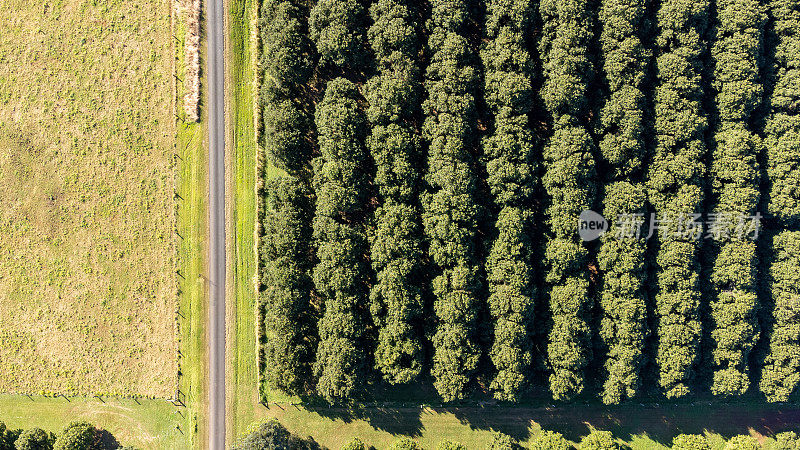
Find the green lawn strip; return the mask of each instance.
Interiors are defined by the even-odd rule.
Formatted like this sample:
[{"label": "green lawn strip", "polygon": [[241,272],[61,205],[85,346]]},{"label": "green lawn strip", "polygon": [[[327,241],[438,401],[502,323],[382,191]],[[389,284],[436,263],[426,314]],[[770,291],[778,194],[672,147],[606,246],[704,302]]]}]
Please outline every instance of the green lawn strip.
[{"label": "green lawn strip", "polygon": [[181,273],[179,319],[181,359],[180,391],[186,408],[182,408],[184,414],[189,448],[201,448],[204,425],[204,407],[206,394],[205,325],[207,302],[207,281],[204,276],[205,267],[207,215],[206,208],[206,156],[202,143],[204,129],[202,124],[178,125],[178,143],[181,156],[180,167],[179,199],[178,214],[179,252]]},{"label": "green lawn strip", "polygon": [[229,5],[230,69],[232,84],[228,91],[232,96],[231,121],[233,144],[234,203],[233,207],[234,239],[234,261],[229,265],[234,271],[233,275],[236,313],[232,333],[228,334],[230,341],[228,348],[233,349],[228,358],[230,362],[227,381],[232,398],[228,401],[229,428],[228,433],[234,440],[244,433],[253,420],[254,407],[258,399],[257,343],[256,336],[256,298],[254,284],[256,269],[254,246],[254,229],[256,218],[255,172],[256,168],[256,147],[253,123],[253,72],[251,40],[251,20],[255,5],[252,0],[232,0]]},{"label": "green lawn strip", "polygon": [[[178,173],[176,181],[177,197],[177,216],[179,265],[181,274],[178,278],[180,291],[179,302],[180,364],[181,374],[179,386],[182,400],[186,407],[181,409],[183,420],[182,429],[186,438],[185,445],[189,448],[204,448],[203,437],[205,435],[206,367],[205,323],[207,315],[207,280],[204,275],[205,269],[207,230],[207,153],[204,147],[204,140],[206,127],[205,114],[201,105],[200,123],[186,123],[183,109],[184,79],[185,69],[184,64],[185,16],[175,16],[177,90],[177,133]],[[201,98],[205,101],[205,90],[201,83]],[[205,53],[205,43],[201,41],[201,53]],[[205,60],[205,54],[201,54],[201,59]]]},{"label": "green lawn strip", "polygon": [[51,398],[38,396],[0,395],[0,419],[11,429],[17,428],[24,429],[38,427],[48,431],[59,433],[72,421],[81,420],[89,421],[97,427],[109,431],[120,444],[132,446],[143,449],[185,449],[186,435],[181,433],[176,427],[184,422],[176,406],[165,400],[103,398],[102,401],[96,398],[72,398],[66,399],[62,397]]},{"label": "green lawn strip", "polygon": [[483,448],[490,441],[492,431],[501,431],[515,437],[525,446],[543,429],[558,431],[575,443],[588,433],[591,427],[611,431],[617,439],[636,449],[668,448],[674,436],[681,433],[706,434],[714,449],[722,449],[726,439],[739,434],[751,434],[762,440],[767,448],[771,448],[772,440],[766,438],[780,431],[800,429],[800,408],[741,404],[722,406],[718,405],[684,405],[648,406],[629,405],[617,407],[608,407],[597,405],[575,405],[535,408],[511,407],[417,408],[387,408],[373,407],[350,410],[324,407],[312,410],[294,406],[271,404],[264,417],[275,417],[291,431],[300,436],[311,436],[324,447],[337,448],[356,436],[379,449],[385,448],[402,434],[416,439],[426,448],[434,448],[443,440],[448,439],[460,442],[471,448]]}]

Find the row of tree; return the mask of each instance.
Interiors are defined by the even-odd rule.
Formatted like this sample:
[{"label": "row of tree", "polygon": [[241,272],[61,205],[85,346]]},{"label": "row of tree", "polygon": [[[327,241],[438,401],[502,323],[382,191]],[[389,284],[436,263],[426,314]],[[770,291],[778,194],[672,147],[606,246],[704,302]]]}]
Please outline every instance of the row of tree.
[{"label": "row of tree", "polygon": [[[768,4],[774,31],[769,37],[769,48],[774,49],[774,63],[769,65],[768,76],[770,80],[771,92],[767,100],[770,108],[764,133],[767,152],[767,174],[770,184],[768,203],[769,212],[779,219],[781,226],[796,228],[800,223],[800,196],[798,192],[800,181],[800,167],[796,163],[800,149],[800,36],[796,31],[800,25],[800,2],[785,0],[773,0]],[[797,328],[800,321],[800,276],[796,268],[800,260],[800,232],[786,230],[778,232],[772,241],[772,251],[775,256],[768,277],[771,287],[770,317],[766,322],[768,328],[769,346],[766,366],[761,377],[760,387],[769,400],[785,401],[800,383],[800,333]]]},{"label": "row of tree", "polygon": [[[554,399],[569,400],[596,384],[605,403],[618,403],[640,393],[650,362],[660,391],[669,398],[683,397],[702,385],[723,396],[744,394],[754,378],[769,401],[785,401],[800,383],[800,335],[796,265],[800,240],[800,194],[796,164],[800,149],[797,23],[799,0],[720,0],[664,0],[655,7],[647,0],[516,0],[401,2],[262,0],[261,17],[263,143],[269,165],[284,172],[264,184],[261,256],[264,377],[268,385],[296,394],[316,393],[330,401],[352,398],[374,379],[401,385],[432,375],[434,387],[445,401],[462,399],[483,381],[498,399],[516,401],[543,369]],[[575,219],[585,209],[601,210],[612,223],[598,245],[580,241]],[[757,243],[740,234],[739,215],[752,216],[766,205],[778,231]],[[701,246],[689,219],[703,210],[716,220],[709,245]],[[654,238],[619,239],[617,234],[638,226],[648,212],[657,212]],[[586,375],[596,362],[602,379]],[[636,220],[632,223],[614,221],[623,214]]]},{"label": "row of tree", "polygon": [[[543,430],[534,437],[528,447],[524,447],[511,437],[503,433],[495,432],[486,448],[488,450],[516,450],[526,448],[538,450],[619,450],[630,448],[613,437],[612,432],[591,429],[590,433],[574,445],[561,434],[553,431]],[[321,448],[312,438],[302,439],[292,434],[274,419],[261,425],[234,445],[234,450],[301,449],[313,450]],[[680,434],[673,439],[671,448],[677,450],[711,450],[711,444],[704,435]],[[738,435],[730,438],[725,445],[725,450],[758,450],[763,446],[751,435]],[[800,447],[800,440],[795,432],[782,432],[775,435],[775,443],[771,448],[778,450],[795,450]],[[415,440],[402,436],[390,445],[387,450],[424,450],[422,446]],[[340,448],[344,450],[366,450],[372,448],[358,438],[354,438]],[[437,445],[436,450],[467,450],[467,446],[446,439]]]},{"label": "row of tree", "polygon": [[57,434],[45,431],[39,428],[33,428],[25,430],[15,429],[8,429],[4,423],[0,420],[0,450],[118,450],[133,449],[133,447],[121,447],[113,436],[106,431],[98,429],[88,422],[74,422],[67,426],[62,432]]}]

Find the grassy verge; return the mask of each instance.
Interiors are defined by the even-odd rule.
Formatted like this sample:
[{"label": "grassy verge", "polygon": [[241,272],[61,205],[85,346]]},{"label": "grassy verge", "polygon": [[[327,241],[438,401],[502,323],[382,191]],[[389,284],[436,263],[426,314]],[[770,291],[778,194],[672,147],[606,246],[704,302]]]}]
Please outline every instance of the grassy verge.
[{"label": "grassy verge", "polygon": [[[200,123],[186,123],[182,103],[185,83],[177,83],[177,151],[179,156],[177,185],[178,199],[177,214],[179,263],[182,277],[178,279],[180,298],[178,319],[181,343],[180,367],[181,371],[180,386],[181,401],[183,402],[182,415],[187,447],[193,449],[205,448],[207,429],[207,386],[206,323],[208,315],[208,282],[205,276],[207,269],[206,259],[208,230],[207,190],[207,144],[204,139],[207,126],[206,115],[202,105],[206,98],[206,90],[201,82]],[[176,20],[176,65],[177,79],[183,81],[185,73],[184,48],[186,29],[186,15]],[[201,38],[201,61],[205,61],[205,39]]]},{"label": "grassy verge", "polygon": [[228,199],[232,202],[230,223],[233,231],[229,236],[233,259],[229,264],[232,273],[228,280],[233,280],[228,301],[228,329],[227,340],[228,356],[227,389],[228,394],[227,429],[231,442],[243,434],[254,419],[254,412],[258,405],[258,386],[256,320],[256,299],[254,283],[256,272],[256,262],[254,244],[256,213],[255,173],[257,164],[255,134],[253,123],[253,46],[251,40],[251,22],[258,3],[254,0],[229,0],[228,5],[228,52],[227,57],[229,72],[226,97],[230,100],[228,129],[232,135],[232,145],[228,147],[231,179],[228,184],[232,192]]},{"label": "grassy verge", "polygon": [[[181,371],[180,386],[181,400],[186,407],[182,409],[187,448],[205,448],[207,408],[206,402],[207,390],[206,325],[208,298],[208,283],[205,277],[208,233],[207,190],[207,154],[205,140],[206,121],[204,111],[200,111],[201,123],[187,123],[183,121],[184,115],[182,108],[178,107],[180,119],[177,124],[177,150],[179,155],[177,185],[178,199],[177,214],[179,265],[181,273],[179,280],[179,328],[181,345],[180,366]],[[183,80],[183,38],[186,29],[178,25],[176,34],[178,41],[176,54],[178,78]],[[178,99],[182,99],[182,83],[178,83]],[[200,48],[206,49],[204,41]]]}]

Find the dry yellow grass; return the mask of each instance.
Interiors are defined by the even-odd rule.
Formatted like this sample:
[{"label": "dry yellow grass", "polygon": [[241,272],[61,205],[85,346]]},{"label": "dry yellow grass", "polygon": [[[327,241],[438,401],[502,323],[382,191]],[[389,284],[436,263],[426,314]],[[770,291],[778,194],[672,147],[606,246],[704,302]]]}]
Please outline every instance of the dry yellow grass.
[{"label": "dry yellow grass", "polygon": [[0,9],[0,279],[0,392],[133,395],[173,398],[177,384],[176,291],[174,225],[174,103],[172,97],[172,43],[169,0],[43,0],[1,0]]}]

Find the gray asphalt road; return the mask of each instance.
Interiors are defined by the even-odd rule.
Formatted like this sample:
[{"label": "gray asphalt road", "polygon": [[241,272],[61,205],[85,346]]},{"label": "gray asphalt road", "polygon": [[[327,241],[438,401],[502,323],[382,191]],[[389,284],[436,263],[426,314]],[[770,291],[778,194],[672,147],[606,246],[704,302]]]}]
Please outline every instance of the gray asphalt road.
[{"label": "gray asphalt road", "polygon": [[208,66],[206,70],[209,96],[208,114],[209,132],[209,222],[210,234],[209,259],[211,290],[210,294],[209,343],[210,366],[209,393],[209,444],[211,450],[223,450],[225,446],[225,269],[225,162],[224,77],[224,65],[223,0],[207,0],[207,7]]}]

